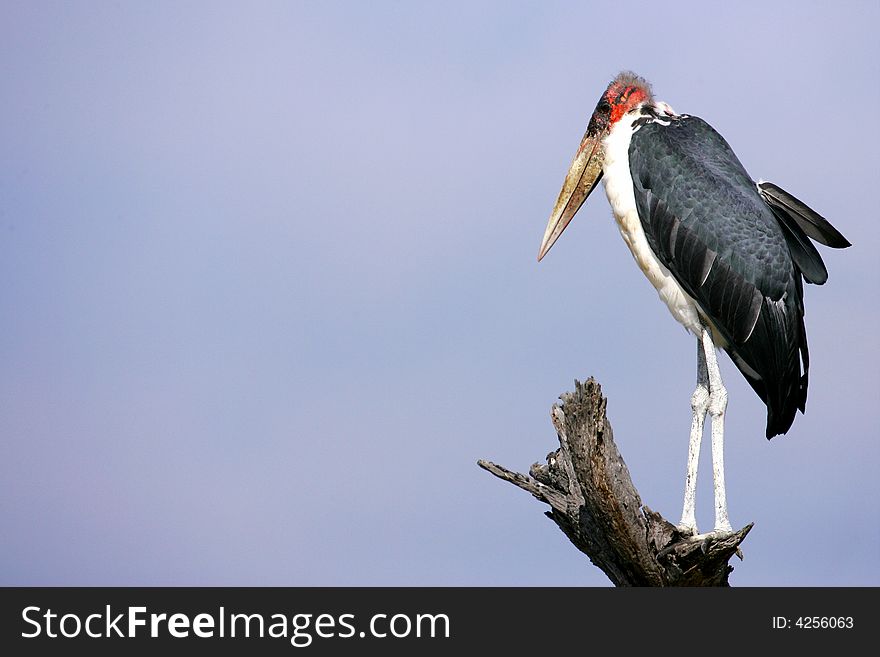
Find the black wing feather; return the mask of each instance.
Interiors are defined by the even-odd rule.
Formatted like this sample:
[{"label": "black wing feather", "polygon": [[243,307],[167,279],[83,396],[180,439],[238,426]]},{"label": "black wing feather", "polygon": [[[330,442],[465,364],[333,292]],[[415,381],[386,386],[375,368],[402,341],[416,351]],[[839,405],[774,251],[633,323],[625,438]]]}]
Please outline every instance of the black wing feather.
[{"label": "black wing feather", "polygon": [[824,218],[801,201],[778,186],[769,182],[762,182],[758,184],[762,197],[777,213],[793,221],[811,238],[822,244],[835,248],[845,248],[851,246],[850,242]]},{"label": "black wing feather", "polygon": [[773,212],[779,222],[793,258],[806,281],[813,284],[822,285],[827,281],[828,273],[823,261],[817,250],[799,224],[791,220],[790,216],[780,212],[771,206]]}]

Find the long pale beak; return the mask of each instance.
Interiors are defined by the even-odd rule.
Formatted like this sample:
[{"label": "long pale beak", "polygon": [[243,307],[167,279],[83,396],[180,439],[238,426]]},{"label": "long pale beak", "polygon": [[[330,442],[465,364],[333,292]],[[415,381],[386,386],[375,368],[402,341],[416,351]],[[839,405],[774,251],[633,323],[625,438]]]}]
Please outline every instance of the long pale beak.
[{"label": "long pale beak", "polygon": [[570,167],[548,223],[538,255],[539,262],[560,236],[601,178],[604,158],[604,149],[602,145],[602,134],[591,136],[585,134]]}]

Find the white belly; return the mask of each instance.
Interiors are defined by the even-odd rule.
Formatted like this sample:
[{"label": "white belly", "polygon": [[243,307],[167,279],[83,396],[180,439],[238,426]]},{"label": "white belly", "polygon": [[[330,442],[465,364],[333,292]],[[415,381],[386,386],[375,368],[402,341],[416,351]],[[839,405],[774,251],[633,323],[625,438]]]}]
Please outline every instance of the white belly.
[{"label": "white belly", "polygon": [[[637,263],[675,319],[696,336],[701,333],[701,321],[696,302],[682,288],[664,265],[659,261],[650,248],[638,215],[629,164],[628,153],[632,130],[629,118],[624,116],[614,127],[604,141],[605,153],[603,176],[606,194],[622,236]],[[721,339],[713,329],[714,338]],[[723,346],[723,341],[715,345]]]}]

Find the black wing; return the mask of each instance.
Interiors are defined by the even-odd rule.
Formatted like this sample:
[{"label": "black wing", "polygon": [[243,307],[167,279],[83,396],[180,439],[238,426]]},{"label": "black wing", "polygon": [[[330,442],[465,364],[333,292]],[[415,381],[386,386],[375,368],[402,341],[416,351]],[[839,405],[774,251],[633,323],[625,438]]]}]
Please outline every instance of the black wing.
[{"label": "black wing", "polygon": [[799,226],[806,235],[820,243],[835,248],[845,248],[851,246],[850,242],[824,218],[798,199],[773,183],[767,182],[760,182],[758,186],[762,197],[779,217],[785,217],[780,221],[793,222]]},{"label": "black wing", "polygon": [[[629,153],[637,209],[651,249],[727,342],[726,350],[768,408],[767,438],[786,432],[792,424],[796,410],[804,411],[807,392],[809,357],[805,330],[800,262],[810,265],[818,255],[807,239],[803,257],[794,257],[784,230],[726,141],[702,119],[682,116],[667,123],[654,122],[643,125],[632,136]],[[820,269],[807,267],[810,276],[819,279],[824,268],[819,257]]]},{"label": "black wing", "polygon": [[848,240],[824,218],[795,197],[773,183],[761,181],[758,185],[760,195],[770,208],[782,229],[794,260],[807,282],[821,285],[827,280],[828,274],[820,255],[809,238],[833,248],[845,248],[851,246]]}]

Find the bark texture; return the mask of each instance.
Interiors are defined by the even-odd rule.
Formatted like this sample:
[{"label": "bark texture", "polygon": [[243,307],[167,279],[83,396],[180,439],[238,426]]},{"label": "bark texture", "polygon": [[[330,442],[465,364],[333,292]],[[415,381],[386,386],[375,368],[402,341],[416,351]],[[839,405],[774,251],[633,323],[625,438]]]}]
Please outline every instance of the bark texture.
[{"label": "bark texture", "polygon": [[480,467],[528,492],[552,508],[545,514],[554,521],[574,545],[605,573],[616,586],[729,586],[728,577],[733,568],[728,562],[735,553],[742,558],[739,546],[752,527],[751,523],[738,531],[723,536],[682,534],[674,525],[643,504],[614,441],[611,426],[606,417],[606,400],[598,383],[592,377],[583,384],[575,380],[575,391],[560,396],[561,402],[551,408],[551,418],[558,435],[560,448],[548,455],[546,464],[534,464],[527,476],[487,461],[477,461]]}]

